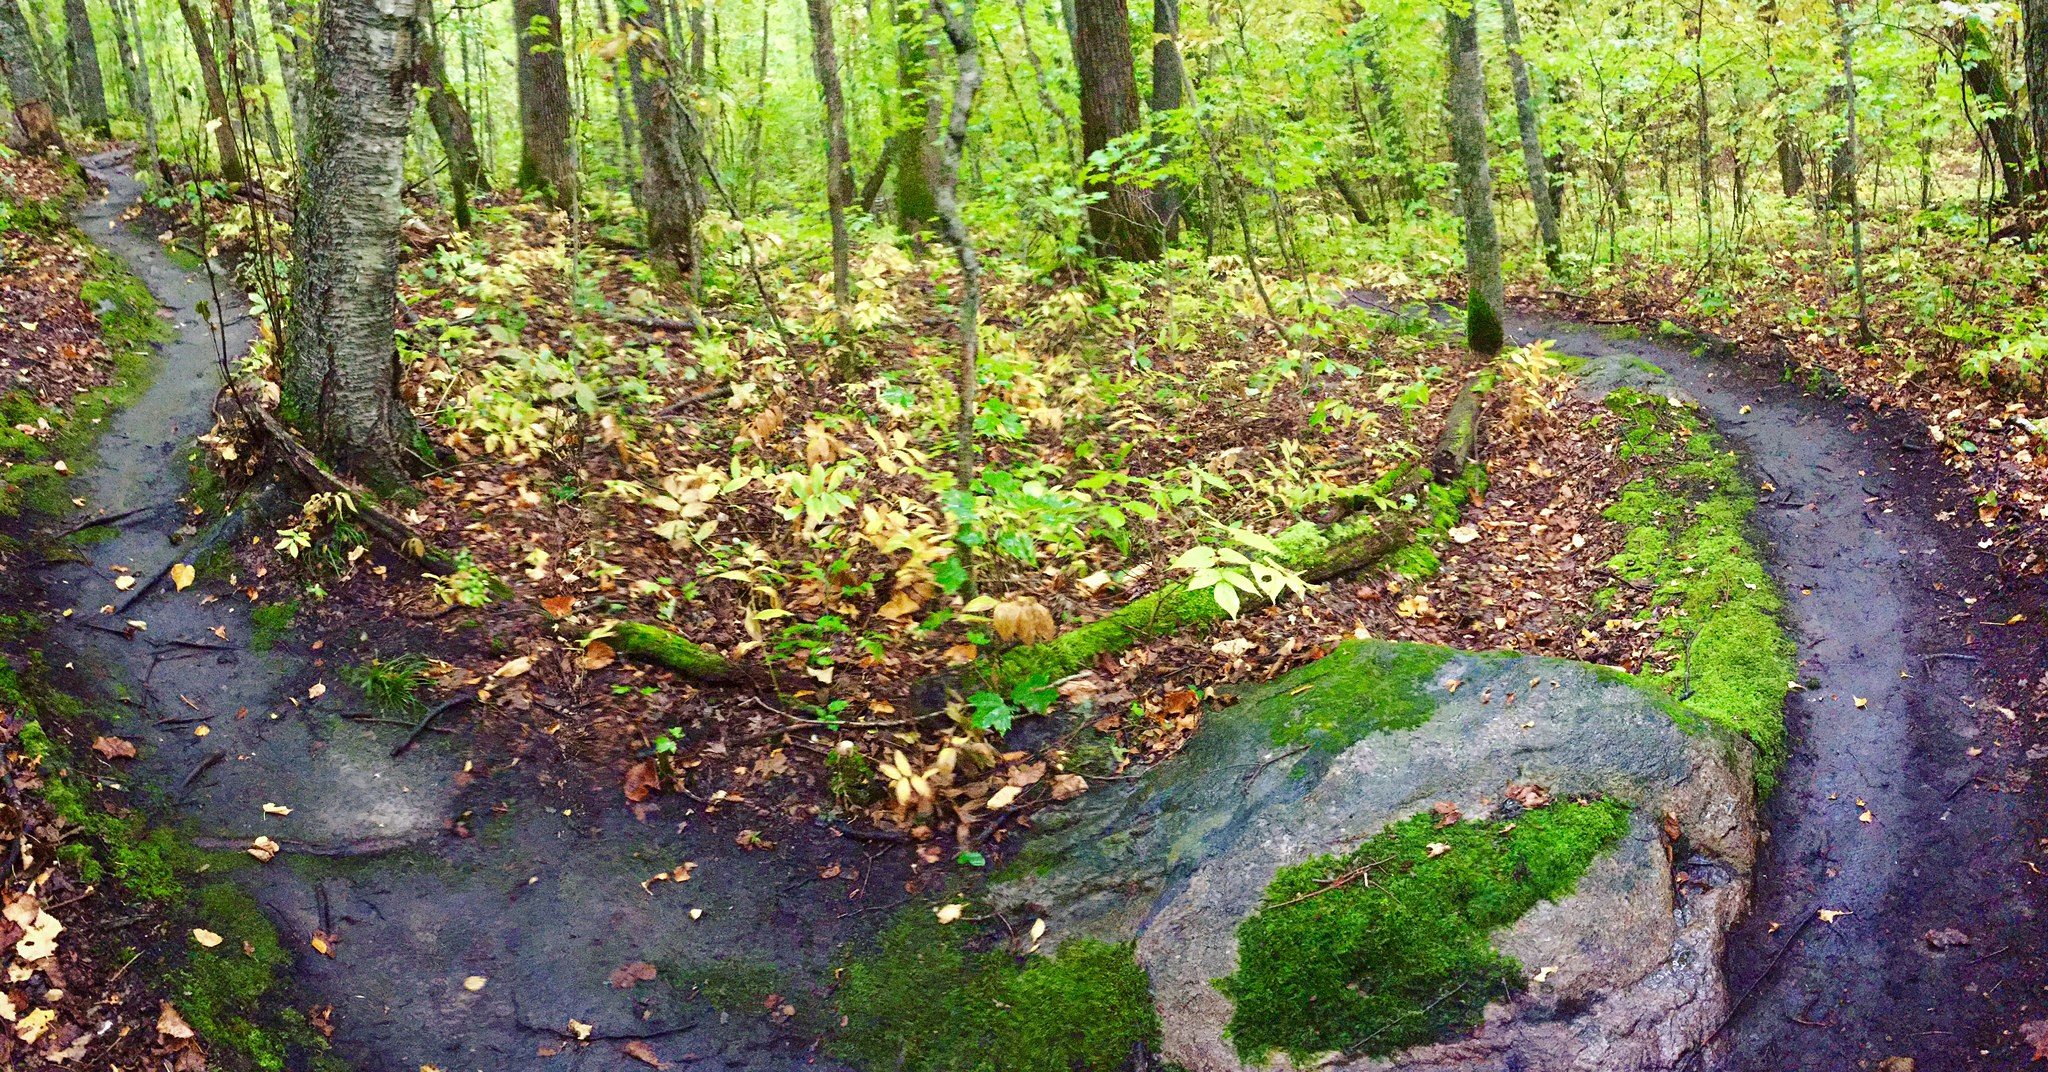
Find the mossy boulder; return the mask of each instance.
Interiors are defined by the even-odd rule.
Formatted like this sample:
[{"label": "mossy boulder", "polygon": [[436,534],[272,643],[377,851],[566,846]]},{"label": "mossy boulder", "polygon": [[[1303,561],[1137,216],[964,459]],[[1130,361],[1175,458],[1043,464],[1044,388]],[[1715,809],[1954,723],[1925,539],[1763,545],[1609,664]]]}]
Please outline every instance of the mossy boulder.
[{"label": "mossy boulder", "polygon": [[1039,819],[1043,833],[995,881],[996,906],[1044,916],[1048,948],[1074,939],[1127,944],[1150,979],[1164,1059],[1195,1072],[1257,1068],[1667,1068],[1720,1022],[1728,1002],[1720,967],[1722,936],[1747,899],[1755,840],[1753,745],[1616,671],[1568,661],[1357,639],[1214,712],[1185,751],[1132,782],[1107,787]]}]

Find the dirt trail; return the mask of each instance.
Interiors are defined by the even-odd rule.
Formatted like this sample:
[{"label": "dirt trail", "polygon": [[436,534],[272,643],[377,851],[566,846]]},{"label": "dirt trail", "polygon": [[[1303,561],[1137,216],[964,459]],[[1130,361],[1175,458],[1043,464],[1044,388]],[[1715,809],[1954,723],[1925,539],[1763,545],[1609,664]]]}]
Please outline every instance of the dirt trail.
[{"label": "dirt trail", "polygon": [[[334,1004],[337,1051],[364,1072],[645,1069],[621,1041],[644,1038],[661,1058],[695,1069],[832,1067],[756,1010],[770,983],[814,1026],[826,1009],[792,974],[818,975],[844,941],[874,929],[901,898],[901,865],[860,846],[827,838],[746,854],[733,845],[753,815],[704,816],[671,797],[644,819],[620,803],[615,789],[554,775],[536,764],[463,774],[462,737],[432,739],[394,760],[402,729],[367,727],[338,716],[357,708],[333,668],[360,654],[247,651],[248,603],[218,584],[174,594],[159,585],[119,616],[149,623],[135,639],[84,627],[66,630],[77,659],[109,697],[128,695],[144,715],[125,729],[145,746],[137,783],[167,796],[164,819],[199,840],[232,846],[267,833],[288,851],[236,873],[301,954],[294,980],[308,1001]],[[1921,1071],[2015,1063],[2016,1006],[2039,996],[2041,937],[2033,918],[2023,809],[2035,795],[2004,795],[1973,778],[1998,778],[2021,747],[2002,717],[1968,701],[1989,693],[1988,681],[2040,671],[2033,624],[1989,628],[2019,611],[1967,533],[1935,522],[1926,457],[1895,444],[1912,431],[1880,420],[1868,430],[1842,404],[1812,399],[1764,374],[1657,346],[1521,319],[1514,332],[1560,338],[1560,350],[1593,358],[1612,378],[1644,377],[1632,358],[1670,369],[1676,386],[1700,401],[1777,490],[1760,514],[1801,636],[1802,674],[1811,677],[1791,703],[1794,756],[1767,811],[1774,835],[1761,876],[1760,904],[1738,940],[1732,975],[1739,988],[1761,979],[1725,1035],[1728,1068],[1835,1070],[1897,1054],[1918,1057]],[[111,567],[153,577],[176,553],[181,448],[207,427],[219,345],[197,310],[213,304],[205,275],[174,267],[149,237],[117,224],[139,187],[114,158],[88,163],[109,191],[79,221],[96,241],[121,254],[165,304],[178,331],[145,398],[112,422],[101,465],[79,482],[88,511],[164,507],[87,551],[90,561],[47,571],[47,601],[91,622],[120,597]],[[725,1013],[676,982],[680,974],[621,990],[612,970],[633,961],[700,967],[732,958],[758,981]],[[1957,927],[1973,944],[1933,954],[1920,936],[1930,929]],[[242,309],[228,302],[228,347],[239,353],[253,330]],[[687,861],[697,864],[692,881],[653,886],[640,881]],[[555,1057],[573,1018],[599,1042]],[[305,951],[316,928],[339,936],[332,959]],[[1798,928],[1819,907],[1854,912],[1833,923]],[[448,834],[457,817],[468,816],[476,836]],[[266,816],[267,801],[293,808],[289,817]]]},{"label": "dirt trail", "polygon": [[[219,379],[219,342],[198,310],[216,303],[205,273],[175,267],[154,240],[117,222],[141,193],[122,161],[109,155],[86,162],[108,193],[77,214],[86,233],[124,258],[157,296],[176,328],[148,394],[110,423],[98,465],[76,488],[94,514],[157,506],[114,538],[85,548],[89,560],[45,571],[47,604],[76,612],[61,639],[82,671],[79,688],[139,712],[120,729],[144,747],[132,780],[167,799],[161,815],[203,846],[232,850],[266,834],[286,848],[270,865],[247,861],[232,876],[258,898],[298,957],[294,981],[307,1004],[334,1004],[335,1049],[361,1072],[547,1069],[589,1072],[648,1068],[623,1052],[624,1040],[643,1039],[661,1059],[703,1069],[830,1069],[799,1032],[769,1021],[760,999],[775,990],[811,1025],[826,1011],[821,998],[790,979],[823,977],[834,949],[876,924],[901,897],[901,866],[852,841],[820,836],[770,853],[744,853],[733,842],[737,828],[763,823],[743,805],[709,818],[680,798],[666,798],[640,819],[625,808],[616,789],[526,763],[464,773],[463,737],[432,737],[398,759],[389,754],[407,731],[341,720],[361,705],[333,672],[365,652],[248,651],[250,603],[223,584],[205,582],[179,594],[159,584],[119,615],[99,611],[126,598],[113,584],[118,566],[149,579],[182,552],[168,538],[180,521],[185,449],[206,428]],[[730,1012],[715,1009],[685,982],[724,962]],[[679,971],[629,988],[614,987],[612,972],[636,961]],[[239,356],[254,332],[239,302],[226,300],[228,346]],[[687,861],[697,865],[689,883],[640,884]],[[339,937],[332,959],[307,950],[316,928]],[[132,639],[80,623],[115,624],[127,618],[147,623]],[[571,1019],[590,1026],[590,1047],[565,1047]],[[466,817],[476,837],[451,836],[457,817]],[[292,808],[290,816],[266,815],[266,802]],[[479,992],[464,988],[470,975],[489,980]]]},{"label": "dirt trail", "polygon": [[[2002,713],[1988,697],[2027,695],[2024,679],[2042,680],[2040,611],[1996,574],[1995,559],[1978,548],[1973,505],[1948,490],[1920,424],[1805,393],[1771,368],[1742,359],[1712,360],[1644,339],[1621,341],[1586,326],[1518,316],[1508,326],[1516,342],[1552,337],[1559,352],[1595,360],[1595,383],[1627,382],[1683,392],[1713,418],[1769,493],[1756,514],[1799,642],[1800,682],[1786,706],[1794,751],[1762,813],[1770,839],[1761,855],[1756,904],[1731,941],[1730,984],[1746,999],[1720,1040],[1722,1066],[1747,1072],[1874,1068],[1887,1057],[1913,1057],[1920,1071],[2022,1066],[2028,1058],[2011,1033],[2038,1010],[2048,972],[2036,910],[2043,880],[2029,865],[2042,811],[2038,790],[1999,791],[2008,769],[2027,754],[2026,726]],[[1951,927],[1968,934],[1971,944],[1937,952],[1924,936]],[[1828,925],[1815,919],[1820,908],[1849,912]],[[2029,621],[2011,628],[2000,624],[2021,612]]]}]

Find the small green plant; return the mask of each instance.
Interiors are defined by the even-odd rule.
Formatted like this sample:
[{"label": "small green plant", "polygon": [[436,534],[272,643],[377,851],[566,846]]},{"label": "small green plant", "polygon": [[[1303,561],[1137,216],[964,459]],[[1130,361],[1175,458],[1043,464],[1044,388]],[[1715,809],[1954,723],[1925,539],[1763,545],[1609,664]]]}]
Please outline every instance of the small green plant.
[{"label": "small green plant", "polygon": [[1259,556],[1255,558],[1234,547],[1198,544],[1181,553],[1172,563],[1174,568],[1190,574],[1187,585],[1189,591],[1209,590],[1218,606],[1234,619],[1241,608],[1241,594],[1253,596],[1268,602],[1276,602],[1289,590],[1299,596],[1307,592],[1309,584],[1300,574],[1281,564],[1285,559],[1284,552],[1266,536],[1231,525],[1225,529],[1231,540]]},{"label": "small green plant", "polygon": [[426,657],[409,653],[386,659],[374,659],[340,670],[341,678],[361,692],[372,709],[396,717],[417,717],[425,712],[426,705],[420,694],[428,684],[427,675],[430,665]]},{"label": "small green plant", "polygon": [[476,608],[492,603],[496,583],[489,573],[475,563],[470,553],[465,550],[457,553],[454,560],[455,568],[447,575],[427,574],[432,583],[436,596],[446,604]]},{"label": "small green plant", "polygon": [[1019,713],[1044,714],[1058,698],[1058,690],[1050,684],[1047,675],[1040,673],[1018,682],[1007,696],[993,691],[980,691],[968,697],[970,723],[977,729],[1002,735],[1008,732]]}]

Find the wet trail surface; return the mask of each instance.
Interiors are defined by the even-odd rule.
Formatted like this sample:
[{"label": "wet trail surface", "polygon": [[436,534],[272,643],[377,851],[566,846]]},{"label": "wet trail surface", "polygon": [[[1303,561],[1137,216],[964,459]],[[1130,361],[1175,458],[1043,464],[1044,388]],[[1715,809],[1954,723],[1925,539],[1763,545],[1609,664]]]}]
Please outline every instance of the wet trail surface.
[{"label": "wet trail surface", "polygon": [[[2001,709],[2041,680],[2044,663],[2035,601],[2008,589],[1974,527],[1975,505],[1950,493],[1919,422],[1874,414],[1785,383],[1780,368],[1739,357],[1714,360],[1644,339],[1618,340],[1589,327],[1529,315],[1507,325],[1515,342],[1554,338],[1559,352],[1594,360],[1589,384],[1634,384],[1691,398],[1713,419],[1767,493],[1753,516],[1786,599],[1788,624],[1798,642],[1799,681],[1786,706],[1792,753],[1761,813],[1768,839],[1760,851],[1755,904],[1730,941],[1729,984],[1739,1007],[1713,1047],[1719,1067],[1744,1071],[1872,1069],[1889,1057],[1912,1057],[1919,1071],[2020,1066],[2031,1056],[2015,1043],[2018,1024],[2036,1018],[2048,975],[2037,911],[2042,879],[2033,866],[2041,793],[2006,785],[2008,768],[2025,760],[2031,708]],[[1925,936],[1950,927],[1968,934],[1971,944],[1937,951]],[[1831,924],[1817,920],[1821,908],[1846,912]]]},{"label": "wet trail surface", "polygon": [[[119,222],[141,193],[121,160],[104,156],[88,163],[108,194],[79,211],[81,229],[125,258],[156,295],[178,338],[164,346],[155,384],[137,404],[111,421],[95,468],[75,488],[93,515],[150,507],[112,539],[83,548],[88,559],[44,571],[49,609],[74,611],[64,637],[86,690],[131,710],[120,731],[144,746],[132,780],[167,799],[165,815],[202,847],[219,849],[298,955],[294,979],[307,1004],[333,1004],[334,1049],[361,1072],[563,1069],[592,1072],[650,1067],[625,1053],[625,1042],[641,1039],[660,1059],[695,1069],[832,1069],[804,1035],[767,1017],[760,998],[773,991],[814,1025],[825,1001],[797,980],[825,977],[833,949],[878,926],[903,898],[901,865],[876,846],[822,836],[762,853],[743,853],[733,836],[760,813],[734,804],[715,817],[673,795],[632,813],[613,785],[532,763],[466,768],[460,736],[433,736],[394,759],[407,729],[342,720],[363,707],[334,673],[357,653],[248,650],[250,601],[217,582],[174,593],[169,582],[116,589],[120,568],[147,582],[184,552],[171,542],[192,438],[207,431],[220,378],[220,343],[201,311],[217,304],[205,272],[177,268],[154,240]],[[239,356],[254,332],[244,310],[227,300],[227,345]],[[734,994],[722,1012],[681,980],[724,979]],[[636,961],[664,968],[661,978],[619,988],[612,973]],[[284,851],[268,865],[236,855],[260,834],[280,842]],[[688,882],[641,883],[688,861],[696,865]],[[336,938],[331,959],[308,951],[316,929]],[[589,1046],[568,1045],[572,1020],[589,1027]],[[146,623],[132,638],[121,631],[126,619]],[[291,808],[285,817],[265,813],[266,802]],[[464,987],[471,975],[488,979],[480,991]],[[459,819],[475,836],[451,836]]]},{"label": "wet trail surface", "polygon": [[[756,996],[720,1012],[684,982],[711,964],[756,979],[822,978],[837,946],[879,927],[903,896],[900,856],[847,840],[808,837],[770,853],[744,853],[733,844],[748,804],[712,816],[673,796],[636,816],[611,786],[535,763],[467,767],[459,734],[391,755],[406,730],[343,721],[359,704],[333,673],[354,654],[248,650],[250,603],[220,585],[138,584],[135,604],[111,616],[117,566],[147,581],[173,560],[184,448],[209,425],[220,346],[199,310],[215,303],[206,275],[176,268],[153,240],[119,223],[140,192],[118,159],[89,162],[108,194],[79,213],[84,230],[133,265],[178,327],[151,391],[107,432],[99,466],[79,482],[93,514],[160,506],[72,563],[46,571],[47,602],[83,623],[147,622],[134,637],[81,625],[66,631],[72,655],[104,694],[142,712],[123,726],[145,749],[134,778],[163,789],[168,815],[202,845],[234,850],[265,834],[285,846],[276,862],[235,869],[299,955],[295,981],[308,1001],[334,1005],[335,1049],[363,1072],[646,1069],[623,1044],[643,1039],[660,1059],[695,1069],[832,1068],[803,1034],[765,1019]],[[2012,1035],[2045,978],[2029,855],[2039,795],[1997,792],[2021,728],[1984,701],[1993,681],[2040,675],[2038,612],[2012,605],[1968,531],[1935,522],[1936,502],[1927,455],[1901,449],[1905,425],[1859,424],[1845,404],[1806,396],[1762,369],[1701,359],[1652,342],[1614,340],[1583,327],[1524,318],[1509,325],[1518,337],[1551,336],[1607,379],[1678,389],[1698,400],[1776,492],[1758,511],[1801,643],[1803,690],[1788,705],[1795,751],[1765,812],[1773,837],[1762,859],[1757,907],[1734,941],[1729,974],[1743,1005],[1717,1043],[1716,1065],[1738,1069],[1856,1069],[1899,1054],[1928,1070],[2020,1064]],[[805,1023],[827,1014],[823,998],[804,985],[776,986]],[[612,984],[613,971],[636,961],[682,970],[625,989]],[[239,354],[254,325],[229,301],[227,346]],[[1954,926],[1973,944],[1937,954],[1921,936]],[[641,883],[688,861],[697,865],[688,883]],[[306,950],[316,929],[338,939],[331,959]],[[573,1020],[590,1026],[590,1046],[566,1045]],[[1821,907],[1854,914],[1801,926]],[[1982,626],[2026,609],[2027,625]],[[1635,367],[1640,358],[1670,371],[1670,381]]]}]

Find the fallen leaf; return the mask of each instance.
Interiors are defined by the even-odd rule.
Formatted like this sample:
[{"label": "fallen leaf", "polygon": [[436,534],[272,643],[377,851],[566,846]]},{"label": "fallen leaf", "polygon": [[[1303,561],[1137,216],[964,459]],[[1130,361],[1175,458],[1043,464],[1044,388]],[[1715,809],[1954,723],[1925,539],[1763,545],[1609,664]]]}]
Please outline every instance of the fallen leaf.
[{"label": "fallen leaf", "polygon": [[601,670],[613,664],[616,659],[616,651],[602,640],[593,640],[587,645],[578,661],[580,666],[586,670]]},{"label": "fallen leaf", "polygon": [[1445,843],[1437,842],[1427,843],[1426,850],[1428,858],[1434,858],[1442,856],[1450,851],[1451,846]]},{"label": "fallen leaf", "polygon": [[195,942],[205,948],[213,948],[219,946],[223,940],[219,934],[203,928],[194,928],[191,933]]},{"label": "fallen leaf", "polygon": [[161,1036],[174,1039],[192,1039],[196,1033],[168,1000],[160,1001],[160,1013],[155,1027]]},{"label": "fallen leaf", "polygon": [[1863,697],[1853,697],[1854,701],[1854,706],[1858,709],[1863,709],[1867,707],[1867,699]]},{"label": "fallen leaf", "polygon": [[657,971],[652,964],[645,962],[631,962],[616,969],[610,974],[609,981],[613,987],[621,989],[630,989],[640,982],[653,981],[657,976]]},{"label": "fallen leaf", "polygon": [[268,802],[262,804],[262,810],[265,814],[275,816],[288,816],[293,812],[290,807]]},{"label": "fallen leaf", "polygon": [[591,1025],[579,1021],[572,1018],[567,1022],[567,1030],[570,1035],[578,1040],[586,1040],[590,1037],[592,1030]]},{"label": "fallen leaf", "polygon": [[1837,918],[1854,914],[1852,910],[1819,909],[1818,918],[1824,923],[1832,925]]},{"label": "fallen leaf", "polygon": [[91,745],[94,750],[109,760],[120,758],[134,758],[138,755],[135,745],[128,741],[117,737],[101,736],[95,738]]},{"label": "fallen leaf", "polygon": [[327,690],[324,683],[317,682],[307,690],[309,699],[317,699],[325,695]]},{"label": "fallen leaf", "polygon": [[1439,828],[1456,823],[1462,818],[1460,810],[1454,802],[1448,801],[1439,801],[1432,805],[1431,811],[1437,816],[1436,824]]},{"label": "fallen leaf", "polygon": [[625,1054],[657,1069],[666,1069],[670,1065],[660,1059],[648,1043],[642,1040],[635,1039],[627,1042],[623,1045],[622,1049]]},{"label": "fallen leaf", "polygon": [[334,949],[338,941],[338,936],[316,929],[309,940],[309,945],[317,952],[331,959],[335,956]]},{"label": "fallen leaf", "polygon": [[1004,786],[991,795],[986,802],[987,808],[992,811],[999,810],[1008,806],[1015,801],[1023,790],[1015,786]]},{"label": "fallen leaf", "polygon": [[1065,801],[1085,793],[1089,787],[1087,781],[1082,776],[1070,773],[1063,773],[1054,777],[1051,784],[1051,795],[1055,801]]},{"label": "fallen leaf", "polygon": [[960,919],[966,906],[962,903],[949,903],[935,909],[935,914],[938,922],[943,925],[953,923]]},{"label": "fallen leaf", "polygon": [[169,570],[169,575],[174,585],[175,590],[182,591],[191,585],[196,577],[196,569],[191,565],[181,562],[172,564]]},{"label": "fallen leaf", "polygon": [[1470,523],[1449,528],[1446,533],[1454,542],[1461,545],[1470,543],[1478,539],[1480,534],[1478,528]]},{"label": "fallen leaf", "polygon": [[2019,1029],[2022,1038],[2033,1047],[2031,1061],[2048,1060],[2048,1019],[2025,1022]]},{"label": "fallen leaf", "polygon": [[503,679],[515,678],[528,672],[532,665],[531,657],[522,655],[509,660],[495,671],[493,676]]},{"label": "fallen leaf", "polygon": [[487,977],[479,975],[472,975],[465,978],[462,985],[465,990],[471,992],[481,991],[488,983]]},{"label": "fallen leaf", "polygon": [[57,1015],[54,1009],[38,1008],[23,1018],[15,1025],[15,1034],[24,1042],[33,1044],[45,1033],[55,1021]]},{"label": "fallen leaf", "polygon": [[566,617],[572,612],[575,605],[574,597],[567,595],[559,595],[540,600],[541,607],[550,617],[558,619]]},{"label": "fallen leaf", "polygon": [[1968,934],[1955,927],[1927,931],[1923,938],[1930,946],[1938,950],[1970,945],[1972,941]]},{"label": "fallen leaf", "polygon": [[1506,788],[1504,796],[1528,809],[1534,809],[1546,806],[1552,802],[1552,795],[1545,787],[1532,783],[1512,783]]},{"label": "fallen leaf", "polygon": [[637,803],[645,800],[660,788],[660,778],[656,764],[651,760],[642,760],[629,767],[624,778],[623,792],[628,801]]},{"label": "fallen leaf", "polygon": [[129,575],[123,575],[116,578],[113,583],[117,590],[126,591],[134,587],[137,582],[133,576]]},{"label": "fallen leaf", "polygon": [[280,850],[280,846],[277,842],[266,836],[257,836],[246,850],[248,854],[262,862],[268,862],[274,858]]}]

